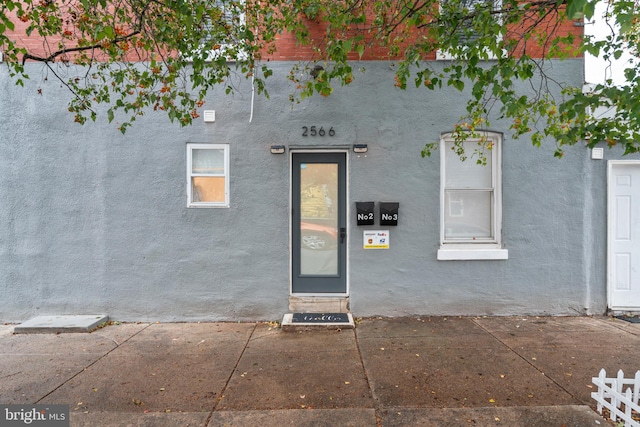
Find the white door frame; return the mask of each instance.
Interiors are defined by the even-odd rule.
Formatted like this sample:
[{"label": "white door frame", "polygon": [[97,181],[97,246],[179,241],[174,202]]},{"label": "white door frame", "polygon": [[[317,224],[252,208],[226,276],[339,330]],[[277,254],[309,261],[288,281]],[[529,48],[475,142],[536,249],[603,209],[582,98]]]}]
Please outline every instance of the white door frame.
[{"label": "white door frame", "polygon": [[614,288],[614,266],[612,240],[614,234],[615,212],[614,200],[613,196],[614,192],[614,170],[616,166],[625,165],[636,166],[640,171],[640,160],[609,160],[607,163],[607,307],[613,311],[636,311],[640,310],[640,304],[637,306],[623,306],[619,305],[615,306],[612,305]]}]

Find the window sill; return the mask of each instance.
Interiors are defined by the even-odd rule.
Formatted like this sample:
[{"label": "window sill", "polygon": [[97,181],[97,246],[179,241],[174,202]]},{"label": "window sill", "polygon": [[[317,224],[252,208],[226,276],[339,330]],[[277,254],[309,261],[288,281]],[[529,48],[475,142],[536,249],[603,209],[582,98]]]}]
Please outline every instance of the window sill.
[{"label": "window sill", "polygon": [[[201,53],[205,62],[212,62],[216,61],[221,58],[225,58],[226,62],[230,63],[243,62],[247,61],[250,58],[247,52],[243,50],[237,52],[237,55],[228,55],[227,52],[233,48],[233,45],[228,45],[224,44],[219,48],[206,51],[198,51],[193,54],[199,56]],[[183,59],[187,62],[193,62],[193,56],[187,56]]]},{"label": "window sill", "polygon": [[451,248],[453,249],[439,249],[437,253],[437,260],[447,261],[450,260],[504,260],[508,259],[508,249],[492,248],[460,249]]},{"label": "window sill", "polygon": [[[457,58],[449,52],[441,50],[437,50],[439,51],[436,51],[436,60],[439,61],[450,61],[457,60]],[[481,61],[494,61],[498,59],[496,55],[491,53],[487,53],[486,58],[482,58]]]},{"label": "window sill", "polygon": [[188,203],[187,208],[228,208],[231,207],[227,204],[189,204]]}]

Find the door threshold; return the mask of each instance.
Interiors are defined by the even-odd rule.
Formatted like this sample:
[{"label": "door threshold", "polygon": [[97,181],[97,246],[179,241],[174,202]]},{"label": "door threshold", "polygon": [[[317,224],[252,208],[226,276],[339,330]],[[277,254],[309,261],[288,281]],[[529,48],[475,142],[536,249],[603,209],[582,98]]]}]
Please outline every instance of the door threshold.
[{"label": "door threshold", "polygon": [[289,310],[293,312],[310,313],[349,313],[350,309],[349,302],[349,296],[310,296],[290,295],[289,300]]},{"label": "door threshold", "polygon": [[299,331],[316,330],[331,330],[354,329],[355,324],[351,313],[288,313],[284,315],[282,323],[282,330],[285,332]]}]

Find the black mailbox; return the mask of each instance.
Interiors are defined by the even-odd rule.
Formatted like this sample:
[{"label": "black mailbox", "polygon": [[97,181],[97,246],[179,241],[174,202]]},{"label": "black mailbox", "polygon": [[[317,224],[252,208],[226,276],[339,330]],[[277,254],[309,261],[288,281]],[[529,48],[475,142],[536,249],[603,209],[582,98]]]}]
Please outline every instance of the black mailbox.
[{"label": "black mailbox", "polygon": [[374,225],[374,202],[356,202],[357,220],[357,225]]},{"label": "black mailbox", "polygon": [[398,216],[399,202],[379,202],[380,214],[380,225],[397,226],[398,222]]}]

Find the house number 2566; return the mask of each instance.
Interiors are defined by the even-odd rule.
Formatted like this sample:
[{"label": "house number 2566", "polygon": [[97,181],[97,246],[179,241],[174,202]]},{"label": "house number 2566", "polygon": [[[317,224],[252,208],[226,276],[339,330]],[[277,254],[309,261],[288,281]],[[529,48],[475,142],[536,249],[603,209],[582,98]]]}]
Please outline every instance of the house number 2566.
[{"label": "house number 2566", "polygon": [[326,131],[324,127],[310,126],[303,126],[302,129],[303,130],[302,135],[304,137],[310,136],[313,137],[317,136],[322,137],[328,136],[331,137],[335,136],[335,131],[332,126]]}]

